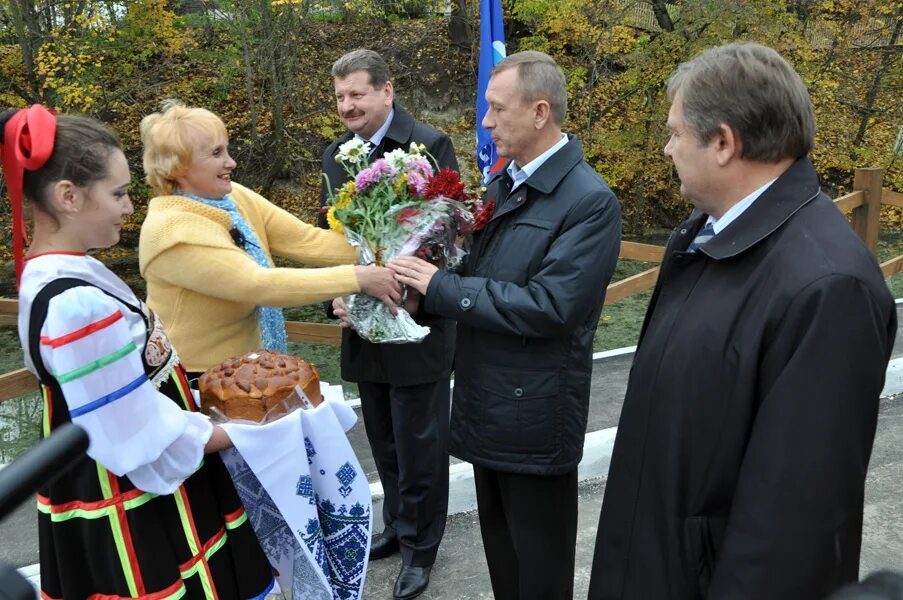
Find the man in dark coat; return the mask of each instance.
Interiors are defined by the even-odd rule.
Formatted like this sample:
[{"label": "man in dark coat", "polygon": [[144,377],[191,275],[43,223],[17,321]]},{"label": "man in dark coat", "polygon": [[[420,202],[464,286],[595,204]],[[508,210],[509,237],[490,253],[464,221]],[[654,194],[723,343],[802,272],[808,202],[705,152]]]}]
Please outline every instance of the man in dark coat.
[{"label": "man in dark coat", "polygon": [[[370,560],[376,560],[401,550],[403,565],[394,589],[396,598],[413,598],[426,588],[446,523],[448,498],[448,444],[451,365],[454,351],[454,322],[422,313],[413,315],[417,323],[430,327],[430,333],[420,344],[374,344],[364,340],[348,327],[342,333],[341,378],[358,384],[365,427],[384,491],[383,514],[385,528],[371,543]],[[332,143],[323,154],[322,167],[333,191],[347,182],[348,174],[334,159],[340,145],[356,136],[373,144],[370,163],[395,149],[409,150],[411,143],[424,144],[426,151],[436,159],[439,167],[458,168],[451,139],[431,127],[416,121],[394,99],[394,91],[386,63],[378,53],[370,50],[355,50],[338,59],[332,67],[338,112],[349,131]],[[343,316],[344,303],[340,297],[327,310]],[[321,195],[321,205],[325,205],[327,193],[325,183]],[[328,227],[323,216],[319,225]]]},{"label": "man in dark coat", "polygon": [[678,67],[668,84],[670,138],[664,151],[673,161],[683,192],[697,210],[673,232],[640,337],[619,424],[600,517],[589,594],[589,599],[818,599],[858,577],[865,479],[876,426],[879,398],[896,330],[896,308],[875,260],[819,186],[817,174],[807,156],[816,130],[807,87],[776,51],[756,44],[733,44],[713,49]]},{"label": "man in dark coat", "polygon": [[399,280],[425,294],[422,305],[427,312],[453,318],[458,322],[451,443],[452,454],[473,464],[481,530],[494,595],[497,600],[555,600],[573,597],[577,510],[577,466],[582,456],[588,412],[594,334],[620,248],[620,209],[614,194],[584,159],[578,139],[561,131],[567,103],[564,73],[550,57],[538,52],[522,52],[508,57],[494,67],[486,94],[489,108],[482,125],[491,131],[500,154],[512,159],[504,170],[489,182],[482,201],[495,209],[482,231],[477,232],[462,275],[444,272],[414,257],[389,261]]}]

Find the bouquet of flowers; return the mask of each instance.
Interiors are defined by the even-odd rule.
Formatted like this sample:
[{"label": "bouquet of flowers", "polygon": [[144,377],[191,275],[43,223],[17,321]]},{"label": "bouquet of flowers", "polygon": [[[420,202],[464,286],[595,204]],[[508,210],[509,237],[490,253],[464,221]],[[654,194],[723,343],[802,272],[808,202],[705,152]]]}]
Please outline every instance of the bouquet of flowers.
[{"label": "bouquet of flowers", "polygon": [[[330,228],[343,233],[351,244],[360,247],[360,264],[384,264],[396,256],[417,256],[447,270],[454,270],[460,266],[465,255],[460,236],[472,228],[474,217],[468,208],[470,200],[457,172],[447,168],[435,171],[423,146],[412,143],[408,151],[395,150],[369,164],[370,144],[354,139],[340,146],[336,159],[347,171],[351,179],[329,197],[325,215]],[[406,343],[423,341],[430,329],[417,324],[401,307],[395,317],[380,300],[364,295],[345,297],[350,323],[361,337],[375,343]]]}]

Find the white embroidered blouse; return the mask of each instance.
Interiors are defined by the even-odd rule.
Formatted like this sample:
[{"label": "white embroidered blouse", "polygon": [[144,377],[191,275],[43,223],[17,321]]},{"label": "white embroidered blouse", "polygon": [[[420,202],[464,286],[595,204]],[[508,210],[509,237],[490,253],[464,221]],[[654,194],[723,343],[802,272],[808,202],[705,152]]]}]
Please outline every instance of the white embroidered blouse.
[{"label": "white embroidered blouse", "polygon": [[[127,476],[135,486],[147,492],[166,494],[174,492],[200,465],[205,445],[212,434],[212,425],[205,415],[185,411],[157,389],[168,376],[178,359],[174,349],[151,380],[147,377],[142,359],[148,335],[146,320],[127,306],[92,286],[81,286],[68,289],[51,299],[41,333],[41,360],[60,385],[73,422],[85,429],[89,437],[88,455],[117,476]],[[124,282],[97,260],[82,254],[49,253],[28,258],[22,275],[19,296],[18,330],[27,368],[37,375],[29,349],[29,319],[33,300],[43,287],[55,279],[69,277],[85,280],[129,304],[147,310]],[[150,344],[147,350],[157,352],[156,344]]]}]

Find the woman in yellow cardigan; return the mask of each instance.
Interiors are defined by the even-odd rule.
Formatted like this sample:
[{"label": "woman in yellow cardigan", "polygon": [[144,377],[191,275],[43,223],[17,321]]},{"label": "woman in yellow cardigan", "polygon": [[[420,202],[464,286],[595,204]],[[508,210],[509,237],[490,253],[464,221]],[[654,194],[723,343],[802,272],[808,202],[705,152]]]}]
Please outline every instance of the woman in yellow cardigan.
[{"label": "woman in yellow cardigan", "polygon": [[[309,304],[361,291],[394,306],[400,299],[400,289],[390,271],[380,267],[355,265],[357,252],[342,235],[310,226],[248,189],[230,180],[236,164],[229,155],[227,131],[222,121],[208,110],[169,103],[162,111],[143,118],[141,125],[145,172],[156,197],[151,200],[140,234],[139,255],[140,272],[147,282],[147,304],[161,317],[187,371],[199,373],[227,358],[262,348],[278,351],[286,350],[286,336],[281,307]],[[274,268],[272,256],[285,257],[323,268]]]}]

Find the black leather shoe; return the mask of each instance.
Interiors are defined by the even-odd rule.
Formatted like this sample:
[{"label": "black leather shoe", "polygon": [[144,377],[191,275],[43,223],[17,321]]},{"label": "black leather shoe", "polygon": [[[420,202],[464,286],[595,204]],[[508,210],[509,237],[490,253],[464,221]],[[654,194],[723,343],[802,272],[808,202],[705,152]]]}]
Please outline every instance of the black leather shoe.
[{"label": "black leather shoe", "polygon": [[397,578],[395,584],[393,593],[395,600],[408,600],[416,597],[423,593],[428,586],[431,567],[419,567],[403,565]]},{"label": "black leather shoe", "polygon": [[389,556],[399,551],[399,546],[397,538],[393,537],[388,537],[383,534],[372,537],[371,546],[369,553],[369,558],[371,561],[381,559]]}]

